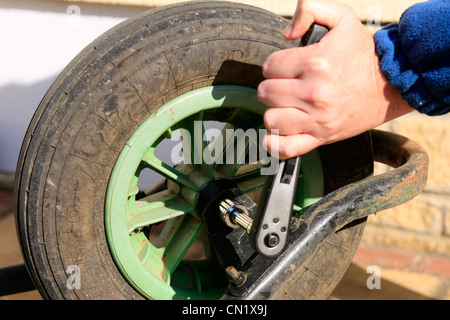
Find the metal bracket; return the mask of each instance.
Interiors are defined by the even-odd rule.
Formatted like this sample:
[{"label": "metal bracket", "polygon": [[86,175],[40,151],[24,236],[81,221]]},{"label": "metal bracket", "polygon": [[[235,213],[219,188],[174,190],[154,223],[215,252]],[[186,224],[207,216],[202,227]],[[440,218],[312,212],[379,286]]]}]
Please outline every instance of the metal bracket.
[{"label": "metal bracket", "polygon": [[[299,229],[290,236],[285,250],[278,255],[276,259],[268,260],[264,274],[258,278],[251,281],[252,285],[247,287],[245,291],[233,292],[222,299],[246,299],[251,300],[270,299],[273,291],[288,277],[309,258],[312,253],[329,237],[343,227],[354,221],[384,210],[403,204],[418,195],[424,188],[427,180],[428,156],[424,150],[416,143],[402,136],[383,131],[373,130],[371,132],[374,154],[374,160],[390,166],[396,169],[383,174],[367,178],[345,186],[327,195],[307,210],[301,217],[301,223]],[[252,277],[250,270],[246,273],[248,278]],[[259,260],[255,265],[262,265]]]}]

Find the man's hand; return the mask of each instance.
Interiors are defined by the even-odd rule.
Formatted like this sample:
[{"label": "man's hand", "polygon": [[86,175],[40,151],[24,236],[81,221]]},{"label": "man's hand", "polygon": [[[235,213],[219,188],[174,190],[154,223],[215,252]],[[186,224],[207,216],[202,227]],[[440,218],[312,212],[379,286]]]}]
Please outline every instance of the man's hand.
[{"label": "man's hand", "polygon": [[293,20],[284,31],[284,37],[289,40],[299,39],[314,22],[328,27],[330,31],[319,43],[305,47],[285,50],[274,53],[263,63],[263,73],[266,79],[258,88],[258,98],[269,107],[264,116],[265,126],[270,130],[279,132],[279,137],[269,133],[265,139],[268,150],[273,154],[278,154],[280,158],[290,158],[304,154],[321,145],[331,143],[352,137],[412,111],[394,87],[391,86],[381,71],[372,35],[362,24],[354,11],[348,6],[326,1],[300,0]]}]

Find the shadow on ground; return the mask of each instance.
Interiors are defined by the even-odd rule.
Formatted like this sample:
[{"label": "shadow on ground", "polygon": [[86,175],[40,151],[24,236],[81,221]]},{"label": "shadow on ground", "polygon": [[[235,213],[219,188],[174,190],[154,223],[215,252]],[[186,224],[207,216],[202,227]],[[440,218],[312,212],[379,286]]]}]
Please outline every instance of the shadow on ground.
[{"label": "shadow on ground", "polygon": [[434,300],[431,298],[408,289],[402,286],[382,278],[380,282],[380,289],[369,289],[366,283],[369,276],[365,269],[352,263],[338,286],[334,291],[330,297],[330,299],[348,300]]}]

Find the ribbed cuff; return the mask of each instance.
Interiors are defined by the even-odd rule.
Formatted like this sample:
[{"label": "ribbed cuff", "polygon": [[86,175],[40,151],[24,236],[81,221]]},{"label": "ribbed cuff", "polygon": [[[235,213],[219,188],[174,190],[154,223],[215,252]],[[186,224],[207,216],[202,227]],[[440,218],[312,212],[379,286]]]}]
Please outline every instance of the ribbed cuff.
[{"label": "ribbed cuff", "polygon": [[442,110],[442,102],[433,95],[423,82],[419,74],[415,72],[413,67],[409,61],[402,47],[398,24],[392,24],[376,32],[374,36],[376,51],[380,59],[380,65],[382,71],[390,82],[399,92],[404,100],[413,108],[424,114],[431,115],[439,115],[447,112],[449,110]]}]

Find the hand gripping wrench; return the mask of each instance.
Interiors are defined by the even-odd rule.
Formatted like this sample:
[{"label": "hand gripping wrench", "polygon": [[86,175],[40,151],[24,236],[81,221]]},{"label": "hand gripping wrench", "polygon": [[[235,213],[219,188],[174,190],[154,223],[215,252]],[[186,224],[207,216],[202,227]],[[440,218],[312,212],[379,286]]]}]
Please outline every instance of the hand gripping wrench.
[{"label": "hand gripping wrench", "polygon": [[[292,212],[301,162],[301,156],[283,161],[281,161],[276,174],[267,177],[250,233],[250,241],[254,248],[258,253],[268,257],[274,256],[278,254],[284,249],[289,231],[291,220]],[[314,23],[302,38],[299,46],[302,47],[319,42],[322,37],[328,32],[328,28]]]}]

